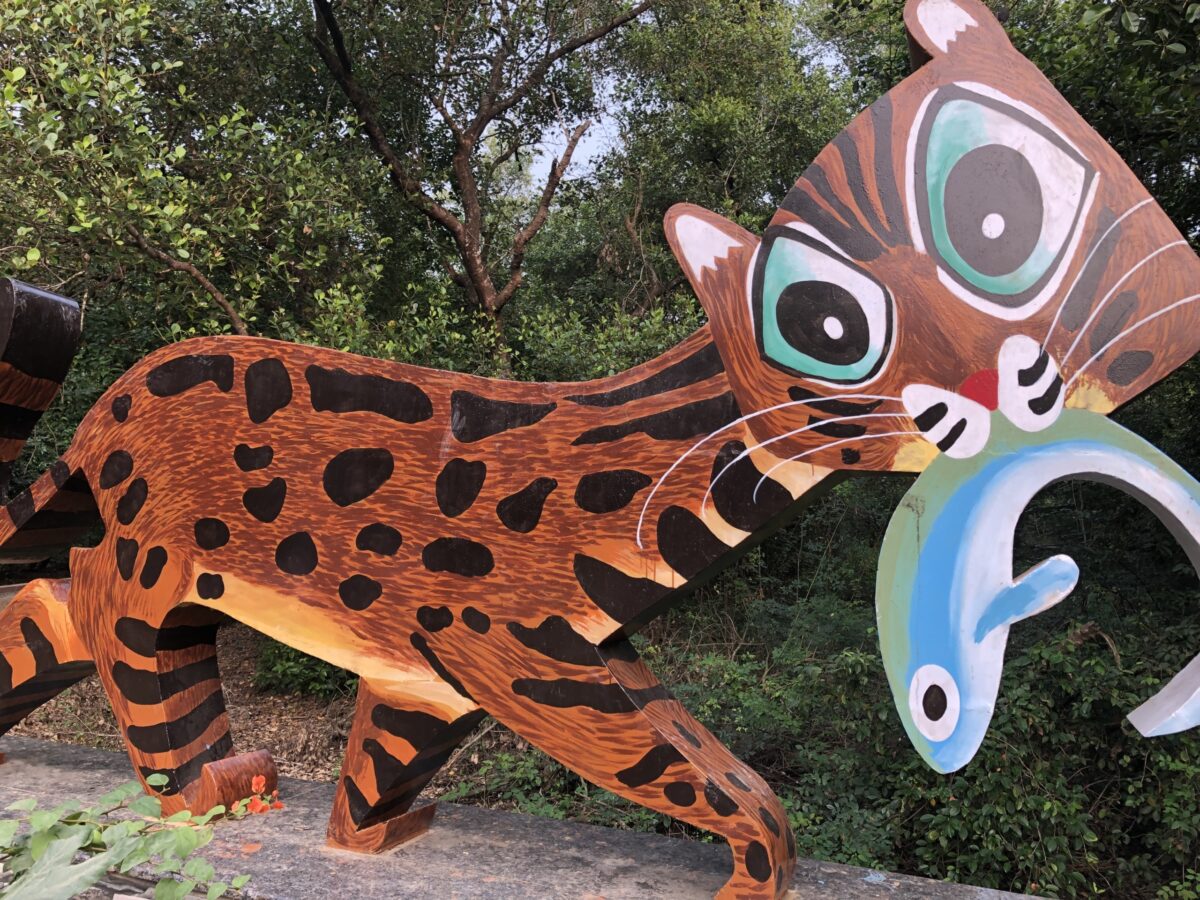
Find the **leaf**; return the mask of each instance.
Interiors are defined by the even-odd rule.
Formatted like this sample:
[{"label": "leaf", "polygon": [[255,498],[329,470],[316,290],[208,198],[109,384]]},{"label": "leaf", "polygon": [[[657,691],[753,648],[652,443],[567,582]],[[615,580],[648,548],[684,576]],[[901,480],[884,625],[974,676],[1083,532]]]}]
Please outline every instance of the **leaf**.
[{"label": "leaf", "polygon": [[135,814],[156,818],[162,815],[161,802],[159,798],[144,795],[135,799],[128,805],[128,809]]},{"label": "leaf", "polygon": [[1081,24],[1085,26],[1090,26],[1100,19],[1108,15],[1110,11],[1110,7],[1104,6],[1096,6],[1084,12],[1081,18]]},{"label": "leaf", "polygon": [[146,777],[146,784],[152,787],[163,787],[169,783],[169,777],[161,772],[156,772]]},{"label": "leaf", "polygon": [[250,880],[251,876],[247,874],[245,875],[241,875],[234,877],[231,881],[231,885],[234,889],[239,890],[247,884]]},{"label": "leaf", "polygon": [[1128,31],[1135,34],[1140,28],[1143,21],[1142,17],[1130,10],[1126,9],[1122,14],[1121,21],[1122,26]]},{"label": "leaf", "polygon": [[4,900],[68,900],[94,884],[129,851],[136,839],[131,838],[76,865],[71,865],[71,861],[89,837],[89,829],[77,829],[50,843],[37,861],[4,892]]},{"label": "leaf", "polygon": [[36,798],[29,797],[15,802],[6,807],[6,811],[31,811],[37,808],[38,803]]},{"label": "leaf", "polygon": [[14,83],[23,79],[26,74],[26,69],[20,65],[14,67],[9,74],[9,80]]},{"label": "leaf", "polygon": [[2,819],[0,822],[0,848],[5,848],[9,847],[19,827],[19,821],[14,819]]},{"label": "leaf", "polygon": [[215,900],[223,895],[227,892],[229,885],[224,882],[212,882],[209,886],[206,896],[206,900]]}]

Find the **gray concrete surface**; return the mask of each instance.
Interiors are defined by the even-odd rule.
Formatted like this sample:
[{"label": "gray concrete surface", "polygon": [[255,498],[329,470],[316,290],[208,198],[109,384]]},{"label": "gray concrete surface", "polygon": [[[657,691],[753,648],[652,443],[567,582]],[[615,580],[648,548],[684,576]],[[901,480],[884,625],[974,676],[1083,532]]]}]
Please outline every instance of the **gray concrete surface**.
[{"label": "gray concrete surface", "polygon": [[[331,898],[436,898],[440,900],[553,900],[629,900],[647,898],[690,900],[712,897],[727,878],[731,868],[727,847],[443,803],[428,834],[389,853],[369,858],[325,848],[324,833],[334,787],[330,784],[284,778],[279,787],[287,809],[217,824],[214,840],[203,852],[223,879],[250,873],[246,896],[276,900],[325,900]],[[133,777],[125,755],[8,735],[0,743],[7,760],[0,768],[0,809],[21,797],[36,796],[43,807],[68,799],[91,800]],[[994,900],[1015,895],[802,859],[794,876],[792,896],[817,900],[892,898],[903,900]]]}]

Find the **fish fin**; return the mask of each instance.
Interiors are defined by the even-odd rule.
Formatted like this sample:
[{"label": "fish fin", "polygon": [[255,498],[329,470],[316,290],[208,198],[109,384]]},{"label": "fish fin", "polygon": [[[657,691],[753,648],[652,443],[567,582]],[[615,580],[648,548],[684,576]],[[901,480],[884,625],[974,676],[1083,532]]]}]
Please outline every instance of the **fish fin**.
[{"label": "fish fin", "polygon": [[1143,736],[1152,737],[1178,733],[1200,725],[1200,656],[1197,656],[1152,697],[1138,707],[1128,715],[1128,719]]},{"label": "fish fin", "polygon": [[1010,586],[1003,588],[988,605],[979,619],[974,638],[978,643],[989,633],[1000,627],[1008,627],[1017,622],[1047,610],[1069,595],[1078,581],[1079,569],[1075,562],[1068,556],[1060,554],[1049,558],[1025,572]]}]

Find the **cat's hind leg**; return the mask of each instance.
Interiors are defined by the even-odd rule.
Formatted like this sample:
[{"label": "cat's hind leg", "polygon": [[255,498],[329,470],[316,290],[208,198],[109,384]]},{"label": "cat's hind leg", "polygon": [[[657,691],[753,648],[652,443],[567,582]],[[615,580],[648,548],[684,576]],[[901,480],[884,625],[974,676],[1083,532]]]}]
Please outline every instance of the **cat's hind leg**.
[{"label": "cat's hind leg", "polygon": [[433,702],[415,689],[375,688],[364,679],[359,682],[356,710],[332,810],[327,835],[330,846],[358,852],[382,852],[426,832],[435,811],[436,803],[411,808],[420,792],[485,715],[472,701],[455,696],[449,704]]},{"label": "cat's hind leg", "polygon": [[412,638],[431,662],[495,718],[587,780],[646,807],[726,837],[733,853],[734,873],[719,895],[723,898],[777,898],[787,890],[795,863],[795,845],[781,804],[764,780],[738,759],[684,709],[656,679],[627,641],[595,647],[559,618],[552,615],[533,628],[517,622],[493,623],[485,635],[458,624]]},{"label": "cat's hind leg", "polygon": [[74,629],[67,608],[70,581],[38,579],[24,586],[0,612],[0,734],[5,733],[31,712],[94,671],[90,656]]},{"label": "cat's hind leg", "polygon": [[268,791],[275,787],[276,771],[269,753],[262,751],[241,755],[235,753],[217,664],[216,631],[222,615],[206,608],[180,603],[190,593],[193,567],[185,555],[165,546],[140,547],[135,541],[113,540],[110,535],[93,550],[73,550],[71,561],[73,576],[69,606],[73,622],[95,665],[123,734],[134,769],[144,785],[152,774],[166,776],[166,785],[146,787],[159,796],[167,815],[185,809],[200,814],[219,804],[228,805],[251,794],[254,776],[264,776]]}]

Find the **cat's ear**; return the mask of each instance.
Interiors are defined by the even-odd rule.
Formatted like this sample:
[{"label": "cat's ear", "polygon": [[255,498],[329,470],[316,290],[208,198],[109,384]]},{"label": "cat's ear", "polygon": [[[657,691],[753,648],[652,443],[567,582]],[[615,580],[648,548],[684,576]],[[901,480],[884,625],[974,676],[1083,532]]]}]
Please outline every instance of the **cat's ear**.
[{"label": "cat's ear", "polygon": [[1005,49],[1009,44],[1007,34],[995,16],[981,0],[908,0],[904,12],[904,20],[909,40],[910,53],[914,69],[937,57],[977,53],[990,45]]},{"label": "cat's ear", "polygon": [[759,242],[758,238],[738,225],[719,215],[692,204],[676,204],[665,213],[664,228],[671,248],[711,319],[717,317],[717,305],[732,293],[729,287],[741,288],[745,283],[745,274]]}]

